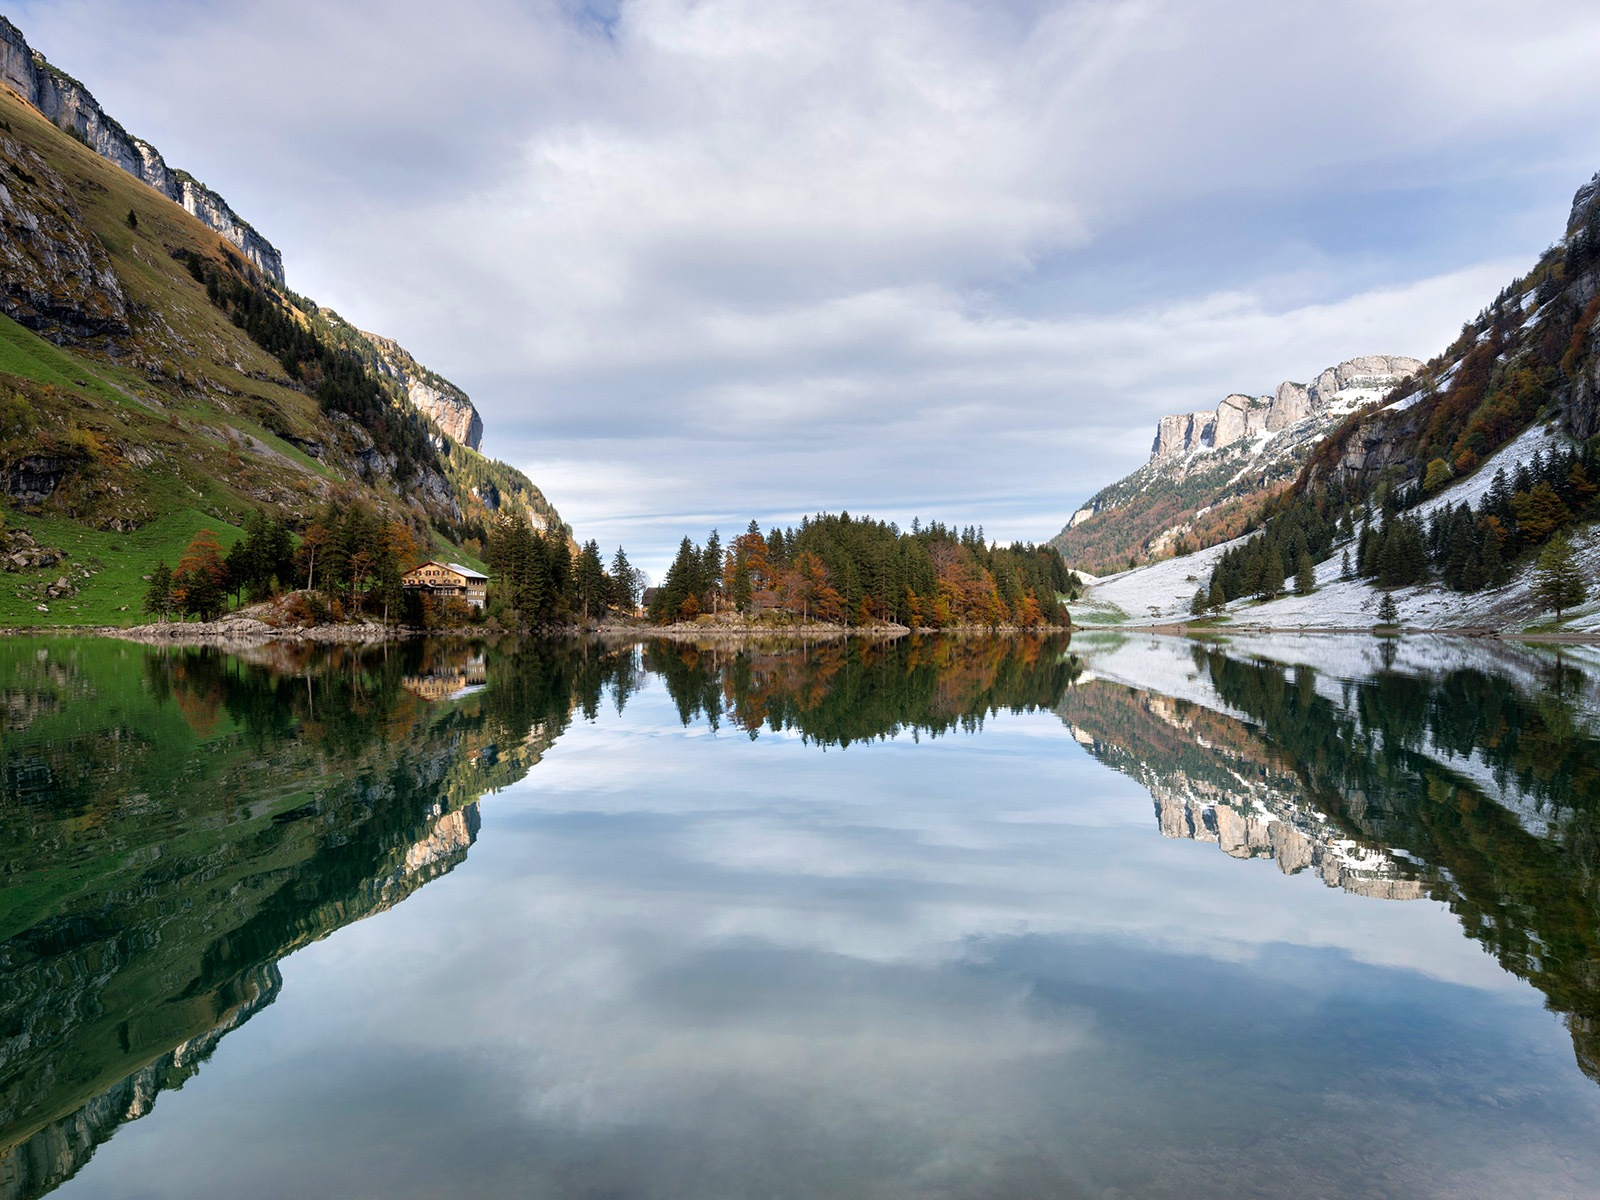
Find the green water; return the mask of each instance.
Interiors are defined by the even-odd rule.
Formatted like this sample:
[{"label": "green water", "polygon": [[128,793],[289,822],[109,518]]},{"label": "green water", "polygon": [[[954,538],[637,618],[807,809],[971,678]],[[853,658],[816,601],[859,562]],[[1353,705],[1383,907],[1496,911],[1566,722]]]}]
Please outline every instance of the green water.
[{"label": "green water", "polygon": [[371,652],[276,647],[242,658],[87,640],[0,640],[5,725],[0,798],[0,1199],[43,1196],[1151,1196],[1594,1196],[1600,1173],[1600,655],[1440,640],[1309,639],[1203,644],[1149,636],[1096,639],[955,639],[749,648],[419,643]]}]

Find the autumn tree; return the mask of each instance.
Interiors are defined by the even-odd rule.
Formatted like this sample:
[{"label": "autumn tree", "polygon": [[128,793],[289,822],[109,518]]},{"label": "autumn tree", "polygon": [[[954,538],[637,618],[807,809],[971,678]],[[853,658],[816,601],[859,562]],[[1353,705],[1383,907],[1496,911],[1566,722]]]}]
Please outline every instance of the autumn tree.
[{"label": "autumn tree", "polygon": [[202,620],[211,620],[220,613],[225,604],[228,576],[221,549],[214,532],[204,528],[194,535],[172,576],[174,605],[187,615],[196,615]]}]

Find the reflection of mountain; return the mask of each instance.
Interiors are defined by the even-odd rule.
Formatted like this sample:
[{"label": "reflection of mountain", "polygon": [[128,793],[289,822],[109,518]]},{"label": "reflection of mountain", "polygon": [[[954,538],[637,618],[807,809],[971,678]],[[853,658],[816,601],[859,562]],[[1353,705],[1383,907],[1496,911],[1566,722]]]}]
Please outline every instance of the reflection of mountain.
[{"label": "reflection of mountain", "polygon": [[163,1088],[181,1085],[227,1033],[272,1001],[281,983],[275,964],[293,950],[389,907],[463,862],[478,830],[477,797],[520,777],[565,727],[574,700],[598,688],[606,666],[574,667],[561,653],[504,656],[489,687],[446,708],[426,705],[403,687],[406,675],[449,672],[435,646],[356,655],[341,651],[262,666],[208,652],[165,655],[110,644],[12,642],[0,647],[0,678],[8,713],[0,793],[0,1200],[39,1196],[71,1175],[122,1122],[145,1114]]},{"label": "reflection of mountain", "polygon": [[1330,885],[1359,894],[1389,899],[1415,899],[1425,894],[1408,863],[1343,835],[1307,797],[1291,762],[1268,747],[1259,734],[1237,719],[1187,702],[1093,678],[1068,691],[1058,710],[1080,744],[1108,765],[1138,780],[1151,792],[1162,836],[1214,843],[1234,858],[1272,858],[1286,875],[1310,869]]},{"label": "reflection of mountain", "polygon": [[[1098,680],[1081,686],[1062,703],[1062,714],[1103,759],[1150,786],[1164,832],[1206,834],[1241,853],[1260,845],[1286,868],[1302,863],[1364,894],[1411,894],[1414,887],[1448,904],[1468,935],[1481,942],[1506,969],[1531,981],[1566,1020],[1581,1069],[1600,1082],[1600,749],[1579,706],[1595,696],[1595,681],[1551,653],[1493,648],[1480,654],[1456,644],[1431,655],[1420,646],[1408,666],[1345,680],[1300,663],[1273,660],[1283,650],[1268,640],[1248,653],[1173,639],[1140,639],[1090,656]],[[1358,661],[1371,639],[1345,645],[1324,637],[1314,648],[1326,662]]]}]

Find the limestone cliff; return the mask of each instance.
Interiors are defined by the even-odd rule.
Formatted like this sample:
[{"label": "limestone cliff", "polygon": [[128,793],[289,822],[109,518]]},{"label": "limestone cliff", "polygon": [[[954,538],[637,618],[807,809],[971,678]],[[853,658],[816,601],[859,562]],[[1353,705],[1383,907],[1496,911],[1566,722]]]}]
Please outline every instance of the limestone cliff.
[{"label": "limestone cliff", "polygon": [[381,374],[397,383],[413,406],[429,418],[449,438],[476,451],[480,451],[483,428],[481,417],[464,391],[417,362],[407,350],[391,339],[361,330],[376,351],[375,367]]},{"label": "limestone cliff", "polygon": [[0,82],[95,152],[168,197],[238,248],[244,256],[280,286],[285,280],[280,252],[232,209],[223,198],[184,171],[171,168],[152,145],[128,133],[114,118],[110,117],[82,84],[52,65],[28,45],[20,30],[0,15]]},{"label": "limestone cliff", "polygon": [[1417,359],[1390,355],[1368,355],[1351,359],[1321,371],[1309,385],[1283,380],[1272,394],[1254,397],[1233,393],[1223,399],[1216,410],[1162,417],[1152,448],[1153,460],[1223,448],[1263,432],[1274,433],[1331,410],[1351,411],[1353,393],[1384,392],[1415,374],[1424,365]]},{"label": "limestone cliff", "polygon": [[1291,484],[1315,446],[1352,411],[1378,400],[1421,368],[1419,360],[1397,355],[1364,355],[1320,371],[1309,383],[1283,381],[1268,395],[1229,394],[1213,409],[1163,417],[1159,422],[1149,462],[1132,474],[1100,491],[1078,510],[1052,542],[1072,564],[1097,574],[1122,570],[1129,560],[1163,556],[1183,542],[1197,548],[1235,536],[1264,496]]}]

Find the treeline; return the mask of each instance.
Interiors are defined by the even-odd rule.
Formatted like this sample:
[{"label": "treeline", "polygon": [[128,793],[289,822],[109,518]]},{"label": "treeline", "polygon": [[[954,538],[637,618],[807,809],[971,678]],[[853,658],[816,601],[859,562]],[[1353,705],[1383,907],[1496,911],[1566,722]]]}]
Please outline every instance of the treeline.
[{"label": "treeline", "polygon": [[174,615],[212,620],[224,610],[231,594],[236,604],[262,602],[286,592],[296,592],[288,615],[311,623],[360,616],[379,616],[431,627],[465,615],[442,611],[431,598],[405,591],[401,576],[421,555],[425,545],[410,525],[384,518],[358,503],[331,504],[295,538],[287,524],[259,510],[246,520],[244,536],[225,553],[211,529],[196,533],[175,569],[162,560],[151,573],[143,610],[164,620]]},{"label": "treeline", "polygon": [[908,532],[891,523],[841,514],[802,519],[798,528],[775,528],[764,534],[755,520],[726,548],[715,529],[702,546],[685,537],[665,577],[649,602],[649,617],[663,623],[726,610],[751,615],[780,614],[802,620],[849,625],[893,623],[924,629],[967,625],[1032,627],[1069,621],[1063,597],[1075,598],[1075,582],[1055,548],[1022,543],[990,548],[978,526],[960,530],[914,520]]},{"label": "treeline", "polygon": [[557,527],[545,532],[534,529],[520,506],[507,509],[489,528],[486,555],[492,578],[486,614],[498,623],[540,628],[603,618],[610,608],[633,612],[641,590],[640,578],[619,546],[607,569],[596,542],[589,540],[574,556],[564,528]]},{"label": "treeline", "polygon": [[1600,475],[1595,448],[1587,445],[1537,452],[1510,473],[1498,469],[1476,509],[1465,502],[1437,507],[1425,520],[1410,510],[1439,485],[1439,471],[1431,471],[1422,488],[1404,493],[1388,492],[1376,514],[1368,504],[1354,502],[1337,490],[1299,498],[1269,520],[1260,533],[1222,555],[1212,573],[1209,587],[1191,606],[1196,613],[1244,597],[1273,598],[1286,590],[1291,572],[1296,592],[1306,594],[1315,586],[1314,564],[1328,557],[1335,543],[1348,542],[1341,556],[1341,577],[1369,579],[1385,590],[1436,580],[1453,591],[1470,592],[1507,583],[1516,560],[1557,539],[1571,524],[1593,514]]}]

